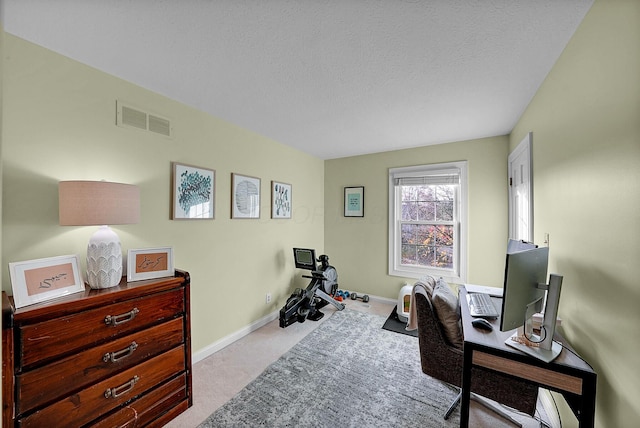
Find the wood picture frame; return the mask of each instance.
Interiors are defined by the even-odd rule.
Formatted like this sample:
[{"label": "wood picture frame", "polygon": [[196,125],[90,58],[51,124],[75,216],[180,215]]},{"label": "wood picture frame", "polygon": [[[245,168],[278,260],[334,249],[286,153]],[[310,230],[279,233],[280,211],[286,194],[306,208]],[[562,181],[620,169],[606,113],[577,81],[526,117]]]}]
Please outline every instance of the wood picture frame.
[{"label": "wood picture frame", "polygon": [[344,217],[364,217],[364,186],[358,186],[354,187],[344,187]]},{"label": "wood picture frame", "polygon": [[190,220],[215,219],[215,170],[176,162],[172,162],[172,199],[171,220]]},{"label": "wood picture frame", "polygon": [[60,256],[9,263],[11,283],[15,307],[18,308],[57,298],[71,294],[85,291],[85,284],[79,268],[80,264],[78,255]]},{"label": "wood picture frame", "polygon": [[231,219],[260,219],[261,190],[261,179],[256,177],[235,173],[231,173]]},{"label": "wood picture frame", "polygon": [[174,259],[172,247],[158,247],[156,248],[134,249],[128,250],[127,265],[127,281],[131,282],[135,281],[165,277],[174,276]]},{"label": "wood picture frame", "polygon": [[292,186],[291,184],[275,181],[271,181],[271,219],[291,219],[292,215]]}]

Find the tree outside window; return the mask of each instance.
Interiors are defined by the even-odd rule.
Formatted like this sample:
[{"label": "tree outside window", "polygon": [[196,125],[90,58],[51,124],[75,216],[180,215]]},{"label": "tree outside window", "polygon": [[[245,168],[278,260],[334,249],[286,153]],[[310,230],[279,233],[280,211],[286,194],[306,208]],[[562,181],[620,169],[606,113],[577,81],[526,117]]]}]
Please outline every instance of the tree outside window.
[{"label": "tree outside window", "polygon": [[453,268],[454,227],[453,223],[454,217],[455,187],[450,185],[425,185],[419,186],[411,185],[409,186],[400,186],[401,200],[401,264],[406,265],[436,267],[449,269]]},{"label": "tree outside window", "polygon": [[419,167],[397,168],[390,170],[390,275],[417,277],[427,274],[446,277],[450,280],[461,280],[466,274],[464,253],[466,226],[463,221],[466,217],[466,161],[446,164],[428,165]]}]

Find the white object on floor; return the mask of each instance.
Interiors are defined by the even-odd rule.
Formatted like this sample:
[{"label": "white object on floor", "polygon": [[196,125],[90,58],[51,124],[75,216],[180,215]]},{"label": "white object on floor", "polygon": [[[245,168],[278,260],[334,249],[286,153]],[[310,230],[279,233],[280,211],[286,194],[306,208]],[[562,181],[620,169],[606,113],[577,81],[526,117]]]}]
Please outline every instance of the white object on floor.
[{"label": "white object on floor", "polygon": [[401,289],[398,296],[398,300],[396,310],[398,317],[402,322],[407,323],[409,319],[410,303],[413,286],[406,283]]}]

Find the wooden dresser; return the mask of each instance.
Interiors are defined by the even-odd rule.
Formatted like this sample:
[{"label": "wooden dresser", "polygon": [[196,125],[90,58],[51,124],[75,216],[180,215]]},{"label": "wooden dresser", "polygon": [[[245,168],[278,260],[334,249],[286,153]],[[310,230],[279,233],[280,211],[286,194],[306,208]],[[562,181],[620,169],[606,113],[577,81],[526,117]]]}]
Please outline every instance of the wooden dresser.
[{"label": "wooden dresser", "polygon": [[38,427],[121,427],[162,426],[192,405],[190,326],[190,278],[188,272],[176,271],[175,277],[122,283],[118,286],[100,290],[87,289],[83,292],[18,309],[14,308],[12,299],[3,293],[2,365],[3,385],[3,426]]}]

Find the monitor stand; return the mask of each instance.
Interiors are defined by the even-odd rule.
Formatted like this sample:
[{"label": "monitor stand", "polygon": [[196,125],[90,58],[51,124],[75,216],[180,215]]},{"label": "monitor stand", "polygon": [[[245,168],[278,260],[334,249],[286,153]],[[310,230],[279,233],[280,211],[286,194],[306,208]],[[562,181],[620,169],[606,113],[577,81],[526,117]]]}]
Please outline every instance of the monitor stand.
[{"label": "monitor stand", "polygon": [[539,346],[531,346],[523,343],[526,339],[516,331],[513,335],[506,340],[505,344],[521,351],[529,355],[548,363],[554,360],[562,351],[562,344],[554,340],[551,345],[551,349],[544,349]]},{"label": "monitor stand", "polygon": [[[524,333],[525,329],[524,325],[517,329],[515,333],[505,341],[505,344],[526,353],[547,363],[552,361],[562,352],[562,344],[552,339],[555,333],[556,322],[561,288],[563,277],[556,274],[551,274],[549,280],[549,284],[538,284],[538,288],[547,290],[545,301],[545,307],[544,316],[541,329],[546,332],[541,341],[539,337],[533,335],[534,339],[537,343],[533,343],[527,340]],[[534,302],[526,308],[528,312],[530,307],[534,307],[536,302]],[[532,335],[529,325],[527,331],[527,336]],[[527,312],[524,317],[528,320],[531,319]]]}]

